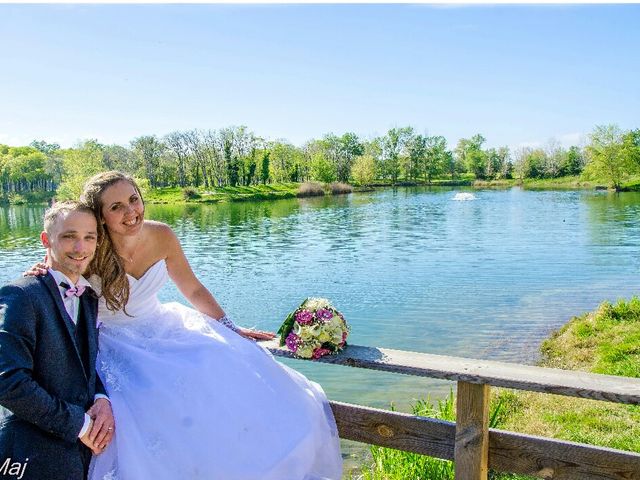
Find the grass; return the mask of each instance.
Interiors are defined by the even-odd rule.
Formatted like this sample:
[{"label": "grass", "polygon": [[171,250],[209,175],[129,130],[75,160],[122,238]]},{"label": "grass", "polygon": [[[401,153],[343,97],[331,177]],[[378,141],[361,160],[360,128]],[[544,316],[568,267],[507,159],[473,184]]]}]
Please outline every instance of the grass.
[{"label": "grass", "polygon": [[299,187],[296,194],[298,197],[302,197],[321,196],[326,195],[322,184],[317,182],[303,182]]},{"label": "grass", "polygon": [[32,191],[34,192],[6,193],[0,196],[0,204],[10,204],[14,205],[33,204],[38,204],[47,205],[55,195],[55,191]]},{"label": "grass", "polygon": [[473,181],[473,186],[477,188],[509,188],[515,186],[521,186],[526,189],[535,190],[555,190],[559,189],[564,190],[593,189],[597,186],[606,185],[601,181],[586,180],[579,176],[565,176],[567,177],[537,179],[527,178],[522,181],[518,179],[482,180],[477,180]]},{"label": "grass", "polygon": [[[541,362],[542,366],[640,378],[640,299],[634,297],[628,301],[621,300],[614,304],[603,302],[596,311],[574,318],[544,342],[541,348],[543,357]],[[518,396],[518,406],[505,424],[505,429],[630,451],[640,452],[640,406],[619,404],[599,401],[539,394],[521,391]]]},{"label": "grass", "polygon": [[622,186],[621,189],[623,191],[640,191],[640,175],[630,177]]},{"label": "grass", "polygon": [[532,190],[555,189],[566,189],[570,190],[583,189],[594,189],[598,186],[607,185],[599,181],[586,180],[579,176],[568,176],[564,177],[543,179],[525,179],[522,184],[523,188]]},{"label": "grass", "polygon": [[[444,460],[409,452],[376,446],[371,446],[372,463],[363,467],[359,473],[350,475],[352,480],[454,480],[454,465],[452,461]],[[417,400],[412,407],[412,414],[455,422],[456,414],[454,395],[452,390],[448,397],[433,404],[429,397],[425,400]],[[501,428],[517,403],[512,392],[504,391],[492,398],[489,421],[489,428]],[[533,477],[491,471],[489,476],[490,480],[533,480]]]},{"label": "grass", "polygon": [[352,193],[354,188],[350,185],[346,183],[340,182],[332,182],[328,187],[331,192],[333,195],[344,194]]},{"label": "grass", "polygon": [[265,200],[269,200],[285,198],[292,198],[296,196],[298,185],[297,183],[283,183],[285,184],[267,185],[260,185],[212,188],[206,189],[203,187],[189,187],[185,188],[175,187],[163,187],[149,190],[144,192],[145,201],[149,203],[169,203],[173,204],[182,203],[214,203],[228,201]]},{"label": "grass", "polygon": [[[493,388],[490,427],[635,452],[640,452],[640,405],[628,405],[553,395]],[[621,300],[614,304],[605,301],[593,312],[574,318],[543,342],[541,366],[640,378],[640,298],[634,297],[627,301]],[[362,467],[361,472],[351,476],[351,480],[453,480],[453,462],[371,445],[372,462]],[[429,400],[418,401],[412,408],[414,414],[452,421],[456,420],[453,393],[433,407]],[[522,480],[534,478],[521,475],[492,472],[489,478],[496,480]]]},{"label": "grass", "polygon": [[[211,187],[206,189],[202,187],[165,187],[144,189],[145,201],[149,203],[165,204],[212,203],[228,201],[261,200],[270,200],[300,196],[310,196],[305,184],[289,183],[228,187]],[[548,179],[526,179],[522,182],[516,179],[486,180],[475,180],[473,174],[463,174],[453,180],[449,177],[433,179],[430,185],[422,179],[410,181],[402,180],[399,184],[415,186],[472,186],[478,188],[508,188],[520,185],[524,188],[533,190],[582,189],[592,189],[598,186],[605,186],[606,182],[586,180],[579,176]],[[46,204],[55,196],[55,192],[41,192],[37,191],[18,194],[13,193],[0,195],[0,204]],[[323,192],[336,194],[354,191],[370,191],[376,187],[393,186],[389,180],[376,180],[370,185],[353,189],[352,185],[342,184],[322,185]],[[640,176],[632,176],[621,187],[621,191],[640,191]]]}]

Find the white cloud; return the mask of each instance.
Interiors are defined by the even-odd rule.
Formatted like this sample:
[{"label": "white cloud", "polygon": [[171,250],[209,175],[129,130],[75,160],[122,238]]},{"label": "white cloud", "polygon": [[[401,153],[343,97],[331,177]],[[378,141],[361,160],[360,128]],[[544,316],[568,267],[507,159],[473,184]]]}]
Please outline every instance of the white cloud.
[{"label": "white cloud", "polygon": [[564,148],[568,148],[572,146],[580,146],[585,144],[587,139],[587,134],[583,132],[575,132],[571,133],[564,134],[558,137],[558,140]]},{"label": "white cloud", "polygon": [[531,149],[543,148],[553,141],[558,142],[565,150],[572,146],[584,146],[587,141],[587,134],[583,132],[572,132],[559,135],[559,136],[549,138],[545,140],[535,140],[525,141],[509,147],[511,151],[513,151],[525,148],[533,148]]}]

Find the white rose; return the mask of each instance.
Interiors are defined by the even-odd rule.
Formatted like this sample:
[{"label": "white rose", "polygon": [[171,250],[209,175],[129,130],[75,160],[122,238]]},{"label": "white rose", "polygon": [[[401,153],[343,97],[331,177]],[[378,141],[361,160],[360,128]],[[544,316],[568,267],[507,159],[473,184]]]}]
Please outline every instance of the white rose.
[{"label": "white rose", "polygon": [[296,355],[303,358],[311,358],[313,355],[313,351],[314,351],[316,347],[313,343],[311,344],[305,344],[299,347],[296,352]]},{"label": "white rose", "polygon": [[327,328],[326,330],[322,331],[318,337],[317,337],[320,342],[322,342],[322,343],[331,341],[333,337],[331,333]]},{"label": "white rose", "polygon": [[301,325],[297,324],[294,328],[294,333],[300,337],[304,341],[310,340],[311,339],[315,337],[314,330],[313,332],[313,327],[311,327],[307,325]]},{"label": "white rose", "polygon": [[342,342],[343,333],[343,329],[337,329],[333,331],[332,332],[332,342],[337,345],[338,344]]},{"label": "white rose", "polygon": [[328,323],[328,327],[332,329],[342,329],[343,325],[343,321],[342,320],[339,316],[336,315],[332,317],[332,318]]}]

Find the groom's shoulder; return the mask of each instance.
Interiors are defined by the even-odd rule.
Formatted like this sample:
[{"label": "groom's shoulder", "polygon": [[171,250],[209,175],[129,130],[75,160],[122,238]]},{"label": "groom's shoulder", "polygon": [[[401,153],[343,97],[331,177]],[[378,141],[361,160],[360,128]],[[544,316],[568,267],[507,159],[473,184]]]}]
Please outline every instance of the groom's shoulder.
[{"label": "groom's shoulder", "polygon": [[26,295],[39,295],[40,293],[45,291],[44,277],[28,276],[20,277],[4,285],[0,289],[0,295],[4,296],[10,293],[17,294],[22,293]]}]

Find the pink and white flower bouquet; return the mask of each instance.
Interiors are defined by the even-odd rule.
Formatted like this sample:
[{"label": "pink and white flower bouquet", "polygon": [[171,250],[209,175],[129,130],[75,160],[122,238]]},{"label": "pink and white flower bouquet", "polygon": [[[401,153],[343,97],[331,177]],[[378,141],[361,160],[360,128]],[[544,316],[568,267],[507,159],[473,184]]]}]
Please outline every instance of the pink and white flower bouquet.
[{"label": "pink and white flower bouquet", "polygon": [[346,345],[346,340],[350,329],[341,313],[333,307],[327,299],[319,298],[307,298],[299,307],[288,315],[278,331],[280,338],[280,346],[286,346],[296,357],[310,359],[317,359],[325,355],[337,353]]}]

